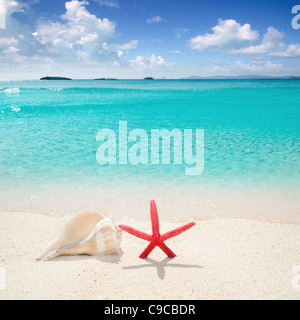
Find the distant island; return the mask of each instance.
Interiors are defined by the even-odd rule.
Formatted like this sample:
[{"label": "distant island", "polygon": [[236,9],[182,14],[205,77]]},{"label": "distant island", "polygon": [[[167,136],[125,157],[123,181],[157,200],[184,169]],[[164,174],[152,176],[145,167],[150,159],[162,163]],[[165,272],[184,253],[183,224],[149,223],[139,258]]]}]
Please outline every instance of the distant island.
[{"label": "distant island", "polygon": [[48,77],[44,77],[39,80],[71,80],[73,79],[62,77],[52,77],[46,76]]},{"label": "distant island", "polygon": [[192,76],[184,78],[179,79],[182,80],[300,80],[300,76],[291,76],[275,77],[269,76],[255,75],[251,75],[231,76],[224,76],[218,75],[216,76],[210,76],[206,77],[196,76]]}]

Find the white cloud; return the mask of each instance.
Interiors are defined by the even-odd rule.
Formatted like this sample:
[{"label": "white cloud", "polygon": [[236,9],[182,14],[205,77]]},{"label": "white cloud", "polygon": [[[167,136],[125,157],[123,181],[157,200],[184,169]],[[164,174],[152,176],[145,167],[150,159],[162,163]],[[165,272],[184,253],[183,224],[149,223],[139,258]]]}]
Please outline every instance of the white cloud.
[{"label": "white cloud", "polygon": [[167,21],[159,16],[154,16],[156,17],[149,18],[147,19],[147,23],[151,24],[152,23],[160,23],[165,21]]},{"label": "white cloud", "polygon": [[221,66],[220,65],[216,65],[210,68],[207,68],[206,70],[212,73],[226,72],[226,73],[230,71],[230,68]]},{"label": "white cloud", "polygon": [[4,0],[0,0],[0,29],[5,29],[6,27],[6,12]]},{"label": "white cloud", "polygon": [[105,6],[113,8],[118,8],[120,7],[119,3],[115,0],[93,0],[98,3],[102,6]]},{"label": "white cloud", "polygon": [[25,4],[19,1],[8,0],[8,28],[0,32],[0,68],[2,76],[5,74],[11,75],[13,70],[18,66],[18,72],[14,72],[16,77],[21,76],[21,74],[38,75],[41,71],[49,74],[66,75],[70,72],[77,77],[81,77],[83,72],[92,76],[98,76],[98,72],[109,69],[110,75],[116,70],[131,70],[131,62],[125,56],[132,50],[138,47],[138,40],[133,40],[126,43],[118,43],[118,39],[119,35],[116,30],[116,24],[108,19],[105,18],[101,19],[87,10],[88,1],[71,0],[65,3],[66,12],[55,21],[51,21],[39,20],[35,29],[21,23],[12,16],[14,12],[24,12],[28,7],[28,2]]},{"label": "white cloud", "polygon": [[270,56],[279,57],[285,58],[298,57],[300,56],[300,44],[291,44],[284,49],[285,50],[274,52],[272,52],[269,54]]},{"label": "white cloud", "polygon": [[264,36],[261,44],[256,46],[252,46],[235,51],[232,52],[235,53],[258,54],[266,54],[270,56],[277,57],[287,58],[292,57],[296,57],[300,56],[300,44],[292,44],[288,45],[283,42],[284,33],[279,31],[273,27],[269,27],[266,34]]},{"label": "white cloud", "polygon": [[124,44],[118,45],[116,45],[116,47],[118,50],[129,51],[134,49],[138,47],[139,41],[137,40],[133,40],[129,42]]},{"label": "white cloud", "polygon": [[[32,56],[34,51],[39,49],[39,44],[34,41],[31,28],[27,26],[22,24],[13,18],[12,15],[17,12],[19,13],[24,12],[28,9],[30,4],[36,2],[36,0],[32,0],[27,2],[10,0],[6,0],[6,29],[0,31],[0,60],[7,59],[7,54],[17,53],[23,56],[29,57]],[[15,56],[16,55],[11,55],[11,61]]]},{"label": "white cloud", "polygon": [[19,48],[18,50],[17,48],[13,46],[10,46],[6,49],[5,49],[2,51],[4,55],[11,55],[15,54],[19,52]]},{"label": "white cloud", "polygon": [[262,58],[258,58],[249,62],[236,61],[232,62],[222,63],[218,61],[213,62],[214,65],[205,69],[207,71],[211,74],[215,74],[222,75],[223,73],[232,75],[245,74],[256,74],[254,75],[261,74],[265,75],[268,74],[274,74],[274,72],[280,71],[284,70],[284,66],[281,64],[272,63],[271,61],[266,61]]},{"label": "white cloud", "polygon": [[249,47],[240,49],[238,50],[232,50],[232,53],[237,53],[258,54],[262,54],[269,53],[273,51],[281,50],[284,45],[281,41],[282,41],[284,35],[273,27],[269,27],[267,32],[264,36],[261,44],[257,46],[253,46],[253,45]]},{"label": "white cloud", "polygon": [[289,58],[290,57],[296,57],[300,56],[300,44],[292,44],[288,45],[283,42],[284,34],[273,27],[269,27],[266,34],[263,37],[261,44],[257,45],[245,46],[246,42],[255,41],[259,35],[257,31],[252,31],[249,24],[242,26],[233,20],[226,20],[224,21],[220,20],[218,25],[212,29],[215,32],[211,34],[206,34],[203,36],[199,36],[190,40],[191,47],[200,51],[204,51],[213,48],[222,49],[223,52],[230,54],[264,54],[275,57]]},{"label": "white cloud", "polygon": [[172,54],[174,54],[180,56],[184,56],[184,52],[183,54],[180,50],[174,50],[169,52]]},{"label": "white cloud", "polygon": [[183,28],[179,28],[175,30],[176,32],[176,37],[179,39],[181,39],[183,35],[189,32],[190,30],[191,29]]},{"label": "white cloud", "polygon": [[127,54],[132,50],[138,47],[139,41],[137,40],[133,40],[129,42],[122,44],[110,44],[104,43],[103,46],[104,49],[109,51],[113,51],[117,52],[118,57],[120,58]]},{"label": "white cloud", "polygon": [[126,63],[122,56],[138,46],[138,40],[133,40],[124,44],[117,44],[113,42],[118,36],[115,23],[106,18],[101,19],[89,12],[86,7],[89,3],[85,1],[72,0],[65,3],[66,11],[62,18],[63,22],[57,22],[45,21],[38,23],[36,30],[33,34],[36,39],[43,47],[39,52],[45,55],[50,55],[53,59],[61,61],[65,60],[72,61],[75,59],[91,62],[106,63]]},{"label": "white cloud", "polygon": [[[68,60],[73,57],[74,59],[78,58],[91,61],[100,61],[104,58],[107,59],[107,50],[104,49],[103,44],[110,41],[116,37],[115,23],[105,18],[101,19],[90,13],[86,10],[87,1],[72,0],[65,3],[66,13],[61,17],[64,22],[55,22],[47,21],[38,23],[35,35],[35,39],[45,47],[42,49],[43,54],[48,54],[57,59]],[[117,57],[116,53],[112,52],[111,54],[113,59]]]},{"label": "white cloud", "polygon": [[214,48],[225,50],[228,50],[233,48],[238,49],[245,46],[254,41],[258,39],[259,35],[257,31],[251,30],[250,24],[241,25],[234,20],[222,20],[220,19],[215,27],[212,28],[213,33],[207,33],[204,35],[200,35],[190,40],[190,45],[192,49],[197,50],[201,52]]},{"label": "white cloud", "polygon": [[153,54],[140,55],[130,61],[125,55],[137,48],[140,42],[136,39],[123,43],[117,42],[119,35],[116,30],[116,24],[108,19],[98,17],[87,10],[88,1],[71,0],[65,3],[65,13],[54,21],[39,20],[35,29],[21,23],[11,16],[16,12],[22,12],[28,8],[27,4],[20,2],[9,0],[8,22],[10,27],[6,30],[1,30],[0,39],[0,66],[2,78],[7,74],[8,79],[13,72],[16,78],[38,77],[48,74],[82,78],[80,77],[116,76],[120,73],[126,74],[129,79],[132,75],[132,70],[144,72],[147,67],[156,72],[170,70],[172,66],[162,56]]},{"label": "white cloud", "polygon": [[9,46],[14,45],[14,46],[18,44],[19,41],[15,38],[11,37],[9,38],[0,38],[0,49],[1,47],[5,47]]},{"label": "white cloud", "polygon": [[253,60],[252,62],[248,63],[243,63],[239,61],[236,61],[234,66],[241,70],[250,71],[252,72],[263,71],[265,72],[270,71],[282,69],[282,64],[275,64],[269,61],[265,61],[260,59],[258,60]]},{"label": "white cloud", "polygon": [[141,55],[136,57],[136,59],[130,61],[131,66],[136,69],[154,68],[157,67],[171,67],[174,65],[172,64],[168,64],[165,59],[160,56],[154,55],[156,54],[152,54],[150,55]]}]

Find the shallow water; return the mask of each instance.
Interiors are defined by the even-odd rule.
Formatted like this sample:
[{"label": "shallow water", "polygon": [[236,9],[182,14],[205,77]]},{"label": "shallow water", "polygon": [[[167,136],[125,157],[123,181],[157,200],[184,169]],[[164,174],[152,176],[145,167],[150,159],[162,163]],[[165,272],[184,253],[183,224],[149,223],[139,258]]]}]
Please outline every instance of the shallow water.
[{"label": "shallow water", "polygon": [[[168,80],[148,82],[141,80],[97,81],[28,81],[0,82],[0,210],[68,214],[88,206],[92,203],[109,214],[125,214],[131,217],[142,218],[148,211],[148,200],[155,197],[160,200],[166,218],[177,217],[181,219],[189,217],[201,218],[225,215],[255,217],[263,219],[292,221],[298,219],[300,172],[300,81],[254,80],[230,80],[190,81]],[[205,165],[203,174],[198,176],[186,176],[185,165],[112,165],[104,167],[97,163],[96,154],[100,144],[95,138],[99,130],[105,128],[118,132],[119,121],[128,121],[128,129],[143,129],[150,135],[151,129],[205,129]]]}]

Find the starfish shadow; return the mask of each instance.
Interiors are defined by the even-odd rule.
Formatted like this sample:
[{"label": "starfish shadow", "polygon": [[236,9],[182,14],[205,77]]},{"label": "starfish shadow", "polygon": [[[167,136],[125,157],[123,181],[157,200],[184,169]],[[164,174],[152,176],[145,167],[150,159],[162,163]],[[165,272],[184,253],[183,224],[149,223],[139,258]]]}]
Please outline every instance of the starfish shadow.
[{"label": "starfish shadow", "polygon": [[157,268],[157,273],[159,278],[162,280],[165,278],[166,273],[165,269],[166,267],[181,268],[197,268],[201,269],[204,267],[197,265],[177,264],[167,264],[170,262],[175,258],[168,258],[168,257],[161,261],[156,261],[150,258],[143,259],[148,262],[150,263],[141,265],[124,267],[122,269],[130,270],[134,270],[148,267],[152,267]]}]

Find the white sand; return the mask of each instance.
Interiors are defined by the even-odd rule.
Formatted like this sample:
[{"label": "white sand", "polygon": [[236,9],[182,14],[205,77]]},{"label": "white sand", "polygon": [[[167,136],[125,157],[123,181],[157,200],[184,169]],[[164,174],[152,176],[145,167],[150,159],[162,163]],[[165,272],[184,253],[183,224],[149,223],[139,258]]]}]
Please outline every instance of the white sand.
[{"label": "white sand", "polygon": [[[220,219],[199,221],[195,227],[184,234],[166,242],[179,256],[174,259],[166,259],[161,250],[155,249],[148,260],[142,260],[137,257],[148,243],[124,233],[122,247],[124,252],[121,256],[107,257],[62,257],[50,262],[38,262],[34,260],[61,231],[68,219],[25,213],[0,213],[0,268],[6,269],[6,290],[0,290],[0,299],[300,299],[300,291],[293,288],[291,284],[293,277],[292,271],[294,266],[300,265],[300,225],[272,223],[241,219]],[[117,223],[125,223],[150,233],[150,222],[117,221]],[[182,224],[166,223],[161,221],[162,233]]]}]

